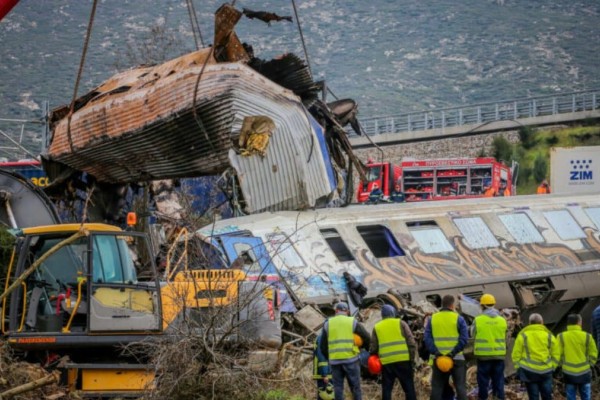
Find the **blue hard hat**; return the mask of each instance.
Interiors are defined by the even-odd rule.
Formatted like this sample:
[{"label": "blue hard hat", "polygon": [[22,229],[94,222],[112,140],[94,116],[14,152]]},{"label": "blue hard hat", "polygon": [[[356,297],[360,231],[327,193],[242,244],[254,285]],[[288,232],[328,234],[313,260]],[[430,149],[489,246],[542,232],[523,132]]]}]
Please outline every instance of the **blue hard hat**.
[{"label": "blue hard hat", "polygon": [[391,317],[395,317],[396,315],[396,310],[392,305],[386,304],[382,306],[381,313],[383,318]]}]

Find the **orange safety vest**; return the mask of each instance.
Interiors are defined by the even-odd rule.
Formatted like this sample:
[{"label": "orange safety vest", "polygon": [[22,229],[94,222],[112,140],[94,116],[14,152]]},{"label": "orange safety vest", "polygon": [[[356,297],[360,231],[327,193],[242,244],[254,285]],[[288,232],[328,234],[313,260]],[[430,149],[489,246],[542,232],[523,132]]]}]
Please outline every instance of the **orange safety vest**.
[{"label": "orange safety vest", "polygon": [[495,193],[495,192],[494,188],[490,187],[489,189],[485,190],[484,195],[486,197],[493,197]]},{"label": "orange safety vest", "polygon": [[546,194],[550,193],[550,189],[549,186],[545,185],[540,185],[537,189],[537,194]]}]

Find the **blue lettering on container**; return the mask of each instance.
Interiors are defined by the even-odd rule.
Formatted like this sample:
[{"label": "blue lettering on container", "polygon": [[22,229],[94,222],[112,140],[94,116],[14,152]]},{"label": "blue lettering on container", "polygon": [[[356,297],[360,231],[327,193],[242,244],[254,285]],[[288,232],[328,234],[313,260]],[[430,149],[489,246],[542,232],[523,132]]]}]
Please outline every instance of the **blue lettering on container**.
[{"label": "blue lettering on container", "polygon": [[590,168],[592,163],[592,159],[579,159],[570,161],[571,167],[570,176],[569,181],[574,181],[593,180],[593,172]]}]

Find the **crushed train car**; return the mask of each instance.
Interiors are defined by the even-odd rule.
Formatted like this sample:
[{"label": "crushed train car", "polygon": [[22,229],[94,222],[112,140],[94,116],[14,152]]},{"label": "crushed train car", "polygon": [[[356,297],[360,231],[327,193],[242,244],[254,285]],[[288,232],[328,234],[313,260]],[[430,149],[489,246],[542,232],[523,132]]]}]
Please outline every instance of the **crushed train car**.
[{"label": "crushed train car", "polygon": [[416,304],[425,300],[439,306],[444,294],[461,294],[477,299],[484,293],[493,293],[500,308],[520,308],[524,320],[533,312],[541,313],[549,327],[560,328],[565,316],[574,312],[588,317],[600,301],[600,195],[561,195],[474,199],[429,203],[388,204],[371,207],[357,205],[344,208],[311,211],[266,213],[220,221],[197,231],[195,237],[229,264],[245,251],[253,261],[248,268],[276,270],[286,284],[291,296],[301,304],[329,305],[337,299],[347,297],[348,287],[344,274],[349,274],[369,288],[364,305],[382,297],[400,304]]},{"label": "crushed train car", "polygon": [[[317,98],[319,85],[312,78],[305,63],[291,53],[267,62],[255,58],[250,46],[241,44],[233,29],[242,13],[229,5],[224,5],[216,13],[214,46],[191,53],[157,66],[137,68],[117,74],[98,87],[76,100],[72,115],[68,105],[54,110],[51,119],[51,141],[43,157],[45,167],[56,186],[66,171],[83,171],[103,183],[116,184],[144,182],[162,179],[221,175],[230,170],[235,177],[235,187],[229,187],[230,199],[241,204],[244,213],[283,210],[293,210],[324,206],[339,197],[350,163],[361,169],[361,164],[353,155],[340,123],[355,122],[355,111],[348,120],[348,107],[356,111],[355,103],[349,100],[341,106],[336,102],[331,109]],[[336,108],[344,115],[336,119]]]}]

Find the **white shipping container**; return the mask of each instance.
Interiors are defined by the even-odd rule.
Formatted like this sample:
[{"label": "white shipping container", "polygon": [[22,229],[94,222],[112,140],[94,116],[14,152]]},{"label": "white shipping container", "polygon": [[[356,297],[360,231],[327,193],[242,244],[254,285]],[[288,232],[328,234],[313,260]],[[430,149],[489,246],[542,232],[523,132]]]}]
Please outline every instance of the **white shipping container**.
[{"label": "white shipping container", "polygon": [[587,147],[555,148],[551,148],[551,187],[552,193],[589,193],[600,192],[600,146],[585,146]]}]

